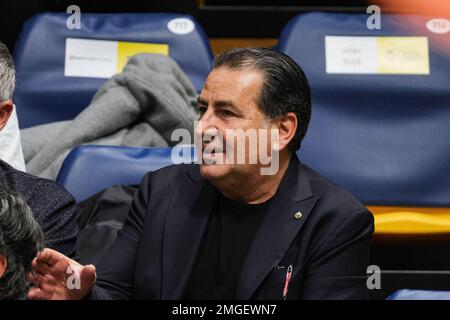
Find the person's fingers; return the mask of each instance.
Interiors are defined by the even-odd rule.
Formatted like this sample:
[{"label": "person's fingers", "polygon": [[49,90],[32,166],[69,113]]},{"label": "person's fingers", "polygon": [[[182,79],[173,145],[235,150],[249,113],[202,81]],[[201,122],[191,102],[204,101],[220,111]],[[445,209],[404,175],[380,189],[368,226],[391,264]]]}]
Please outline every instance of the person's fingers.
[{"label": "person's fingers", "polygon": [[38,263],[37,257],[33,259],[31,264],[32,266],[32,270],[35,271],[36,271],[37,265],[37,261]]},{"label": "person's fingers", "polygon": [[45,280],[43,276],[39,274],[34,272],[31,272],[28,274],[28,278],[30,282],[36,285],[38,285]]},{"label": "person's fingers", "polygon": [[42,290],[39,289],[39,288],[33,287],[29,289],[28,294],[28,299],[32,300],[37,299],[40,295],[42,291]]},{"label": "person's fingers", "polygon": [[86,283],[90,284],[94,284],[96,280],[96,269],[94,265],[87,265],[82,268],[80,275],[81,280]]},{"label": "person's fingers", "polygon": [[49,266],[53,266],[57,264],[59,262],[63,260],[68,260],[69,258],[62,254],[52,249],[46,248],[44,250],[38,253],[37,258],[38,262],[45,263],[49,265]]},{"label": "person's fingers", "polygon": [[[64,279],[68,273],[69,267],[73,270],[79,270],[82,266],[76,262],[69,259],[61,260],[57,263],[53,265],[50,265],[43,261],[38,259],[32,262],[32,267],[34,272],[44,275],[53,277],[57,279]],[[70,264],[71,261],[74,264]]]},{"label": "person's fingers", "polygon": [[44,293],[48,293],[52,295],[52,296],[57,295],[63,293],[66,289],[67,288],[63,287],[58,283],[51,281],[44,281],[39,283],[39,289],[41,289]]},{"label": "person's fingers", "polygon": [[50,295],[39,288],[37,287],[32,287],[28,292],[28,299],[33,300],[46,300],[50,299]]},{"label": "person's fingers", "polygon": [[37,286],[42,289],[46,288],[49,289],[53,289],[57,286],[59,282],[55,279],[52,277],[48,277],[44,275],[38,274],[40,273],[29,273],[28,278],[29,281],[33,284]]},{"label": "person's fingers", "polygon": [[41,274],[42,275],[47,275],[49,276],[54,274],[55,273],[49,265],[39,260],[34,264],[33,270],[37,273]]}]

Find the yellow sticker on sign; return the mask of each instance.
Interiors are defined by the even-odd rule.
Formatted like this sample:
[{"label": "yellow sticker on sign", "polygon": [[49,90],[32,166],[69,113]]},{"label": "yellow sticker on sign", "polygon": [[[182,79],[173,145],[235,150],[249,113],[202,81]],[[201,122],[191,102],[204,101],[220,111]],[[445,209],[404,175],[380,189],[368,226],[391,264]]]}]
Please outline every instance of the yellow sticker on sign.
[{"label": "yellow sticker on sign", "polygon": [[116,70],[118,73],[122,72],[129,59],[133,56],[140,53],[149,53],[156,54],[169,55],[169,45],[167,44],[137,43],[139,42],[118,42],[117,59],[117,66]]},{"label": "yellow sticker on sign", "polygon": [[428,41],[427,37],[378,37],[376,38],[378,73],[381,74],[413,74],[426,75],[430,74],[429,61]]},{"label": "yellow sticker on sign", "polygon": [[430,75],[428,37],[384,37],[362,36],[325,36],[325,46],[326,72],[329,74],[380,74],[413,75]]}]

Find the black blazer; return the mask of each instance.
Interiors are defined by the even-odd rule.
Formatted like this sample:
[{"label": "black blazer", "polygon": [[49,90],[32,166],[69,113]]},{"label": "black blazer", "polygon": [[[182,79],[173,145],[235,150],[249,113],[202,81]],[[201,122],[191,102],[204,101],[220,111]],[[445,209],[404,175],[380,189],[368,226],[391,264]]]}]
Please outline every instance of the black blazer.
[{"label": "black blazer", "polygon": [[[286,267],[293,264],[293,271],[286,299],[363,299],[369,297],[366,282],[366,270],[368,263],[370,239],[374,229],[372,214],[348,193],[331,183],[303,164],[294,156],[250,248],[243,266],[236,295],[236,299],[281,299],[286,277]],[[98,280],[88,299],[183,299],[188,281],[205,228],[219,191],[207,180],[200,175],[198,164],[170,166],[147,174],[134,197],[127,221],[115,241],[98,266]]]}]

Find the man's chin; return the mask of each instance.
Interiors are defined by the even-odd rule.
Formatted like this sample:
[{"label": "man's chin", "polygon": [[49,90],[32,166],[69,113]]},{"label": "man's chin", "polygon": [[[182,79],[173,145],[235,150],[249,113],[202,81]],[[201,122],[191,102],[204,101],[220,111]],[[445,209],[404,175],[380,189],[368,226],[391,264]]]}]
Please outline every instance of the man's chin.
[{"label": "man's chin", "polygon": [[220,164],[209,164],[204,163],[200,164],[200,174],[205,178],[211,180],[217,180],[226,177],[229,171],[229,167],[228,165]]}]

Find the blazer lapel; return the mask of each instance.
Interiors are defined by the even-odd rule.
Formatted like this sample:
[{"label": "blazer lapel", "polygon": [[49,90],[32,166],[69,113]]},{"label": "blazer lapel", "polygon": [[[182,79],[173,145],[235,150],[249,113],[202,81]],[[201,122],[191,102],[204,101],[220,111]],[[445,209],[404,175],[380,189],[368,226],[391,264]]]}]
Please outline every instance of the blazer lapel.
[{"label": "blazer lapel", "polygon": [[[250,248],[246,259],[243,266],[236,294],[236,299],[250,299],[259,286],[274,266],[278,264],[286,253],[294,239],[299,232],[318,198],[313,195],[310,188],[308,179],[300,174],[300,165],[298,159],[294,156],[282,181],[276,195],[268,209],[260,227]],[[301,218],[294,218],[295,213],[301,211]]]},{"label": "blazer lapel", "polygon": [[164,233],[163,246],[162,288],[161,299],[182,299],[197,253],[199,247],[214,204],[217,196],[217,191],[209,182],[201,177],[196,167],[195,172],[189,172],[181,176],[179,182],[181,185],[177,187],[177,194],[174,195],[174,200],[167,214]]}]

